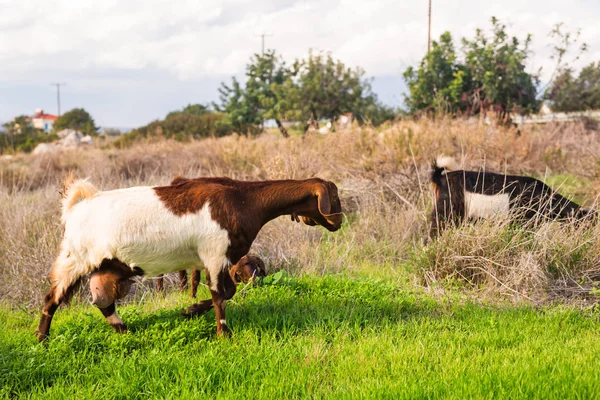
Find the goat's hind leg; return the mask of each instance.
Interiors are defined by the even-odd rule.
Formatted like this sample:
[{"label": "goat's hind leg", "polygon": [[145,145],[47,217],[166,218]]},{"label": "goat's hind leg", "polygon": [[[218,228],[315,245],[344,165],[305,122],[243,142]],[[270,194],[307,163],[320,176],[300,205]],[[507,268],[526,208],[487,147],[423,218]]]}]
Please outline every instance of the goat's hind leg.
[{"label": "goat's hind leg", "polygon": [[197,294],[197,289],[199,285],[201,272],[199,269],[194,268],[192,271],[191,284],[191,296],[192,298],[196,298]]},{"label": "goat's hind leg", "polygon": [[81,276],[73,276],[72,272],[73,266],[71,259],[62,253],[53,265],[50,275],[51,285],[50,289],[46,295],[39,324],[35,334],[40,342],[44,340],[48,337],[53,316],[61,303],[68,302],[81,280]]},{"label": "goat's hind leg", "polygon": [[[190,318],[200,316],[208,311],[213,308],[213,303],[211,299],[203,300],[198,303],[193,304],[185,310],[180,313],[185,317]],[[191,297],[195,299],[197,292],[197,288],[199,284],[200,278],[200,269],[192,269],[191,288]],[[210,287],[210,275],[208,271],[206,271],[207,283]]]}]

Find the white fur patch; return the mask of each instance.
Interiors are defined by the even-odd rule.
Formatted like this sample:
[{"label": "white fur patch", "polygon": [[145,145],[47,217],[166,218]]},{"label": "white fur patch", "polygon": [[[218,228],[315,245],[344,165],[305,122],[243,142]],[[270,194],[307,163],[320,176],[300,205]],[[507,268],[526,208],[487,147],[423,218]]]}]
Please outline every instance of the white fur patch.
[{"label": "white fur patch", "polygon": [[230,243],[228,232],[212,219],[208,201],[197,213],[178,216],[167,209],[151,187],[134,187],[132,188],[101,192],[86,201],[75,204],[68,212],[65,219],[65,231],[61,252],[54,266],[59,286],[68,285],[70,280],[90,273],[105,259],[117,258],[127,265],[140,267],[147,277],[204,265],[209,271],[215,285],[217,273],[231,264],[225,254]]},{"label": "white fur patch", "polygon": [[510,205],[510,199],[508,194],[486,195],[465,191],[465,198],[466,216],[470,218],[489,218],[495,215],[504,215],[508,214]]},{"label": "white fur patch", "polygon": [[226,325],[226,319],[220,319],[219,321],[222,325]]},{"label": "white fur patch", "polygon": [[436,158],[436,166],[439,168],[444,168],[448,170],[449,171],[455,171],[460,169],[460,167],[454,158],[447,156],[441,155]]}]

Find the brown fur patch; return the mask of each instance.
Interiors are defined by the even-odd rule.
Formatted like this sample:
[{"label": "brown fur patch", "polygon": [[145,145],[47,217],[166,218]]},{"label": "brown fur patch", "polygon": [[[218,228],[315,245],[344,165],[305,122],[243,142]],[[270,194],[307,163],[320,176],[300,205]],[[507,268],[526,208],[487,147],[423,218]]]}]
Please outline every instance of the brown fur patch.
[{"label": "brown fur patch", "polygon": [[97,271],[91,274],[90,279],[90,290],[92,294],[92,303],[100,308],[104,308],[127,295],[133,282],[129,279],[134,276],[135,272],[130,269],[127,265],[115,260],[105,260]]},{"label": "brown fur patch", "polygon": [[180,216],[199,212],[207,202],[210,204],[211,216],[220,226],[228,231],[231,244],[227,255],[230,261],[234,264],[247,253],[252,242],[264,224],[281,215],[297,215],[333,231],[339,229],[341,222],[341,205],[338,195],[337,187],[331,182],[316,178],[304,180],[258,181],[238,181],[227,178],[203,178],[189,179],[178,177],[173,180],[174,184],[153,188],[163,205],[174,214]]},{"label": "brown fur patch", "polygon": [[266,276],[265,264],[258,256],[252,255],[247,255],[242,257],[238,263],[231,267],[230,271],[230,275],[232,279],[236,284],[241,282],[246,283],[250,281],[253,277],[262,277]]}]

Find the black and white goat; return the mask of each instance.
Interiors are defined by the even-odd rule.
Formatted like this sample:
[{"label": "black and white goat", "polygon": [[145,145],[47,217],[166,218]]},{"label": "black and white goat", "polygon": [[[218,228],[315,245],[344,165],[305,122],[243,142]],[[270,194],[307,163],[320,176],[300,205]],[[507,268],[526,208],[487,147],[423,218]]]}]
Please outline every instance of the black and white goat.
[{"label": "black and white goat", "polygon": [[434,207],[431,217],[431,224],[430,236],[434,238],[447,223],[457,223],[465,219],[489,218],[495,215],[505,215],[517,210],[514,214],[517,219],[525,221],[540,217],[547,219],[564,220],[574,219],[579,220],[595,216],[596,212],[590,209],[583,208],[554,191],[544,183],[534,178],[522,176],[507,175],[483,171],[471,171],[459,170],[456,161],[450,157],[438,157],[432,167],[431,181],[434,194]]}]

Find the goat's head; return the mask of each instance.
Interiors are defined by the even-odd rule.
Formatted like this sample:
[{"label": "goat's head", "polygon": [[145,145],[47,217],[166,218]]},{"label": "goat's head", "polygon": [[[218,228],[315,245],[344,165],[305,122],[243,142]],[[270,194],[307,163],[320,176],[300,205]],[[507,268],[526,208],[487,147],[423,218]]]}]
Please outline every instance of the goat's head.
[{"label": "goat's head", "polygon": [[252,255],[246,255],[239,260],[236,264],[231,267],[230,272],[231,277],[236,284],[241,282],[246,283],[250,281],[254,277],[262,277],[266,276],[265,266],[263,261],[258,256]]},{"label": "goat's head", "polygon": [[312,226],[320,225],[333,232],[340,229],[342,221],[342,209],[337,187],[333,182],[320,180],[317,184],[316,182],[313,191],[313,195],[309,198],[308,203],[306,208],[297,212],[292,214],[292,219],[299,222],[298,215],[305,224]]},{"label": "goat's head", "polygon": [[588,208],[580,208],[574,215],[577,221],[595,221],[598,217],[598,213],[596,210]]},{"label": "goat's head", "polygon": [[92,297],[92,303],[101,308],[107,307],[111,304],[127,295],[133,282],[130,278],[135,274],[128,268],[124,268],[117,265],[109,260],[105,260],[99,269],[92,273],[89,280],[90,290]]}]

